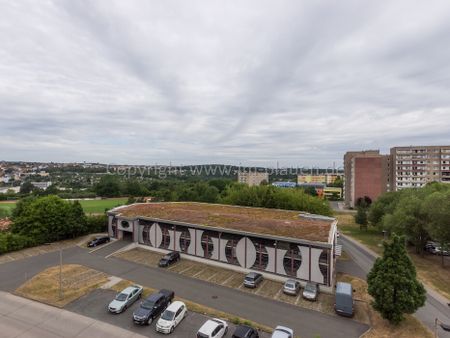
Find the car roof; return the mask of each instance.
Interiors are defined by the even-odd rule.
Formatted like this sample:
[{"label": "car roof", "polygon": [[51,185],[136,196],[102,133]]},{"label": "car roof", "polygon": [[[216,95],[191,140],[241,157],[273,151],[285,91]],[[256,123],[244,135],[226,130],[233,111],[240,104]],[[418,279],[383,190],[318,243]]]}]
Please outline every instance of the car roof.
[{"label": "car roof", "polygon": [[169,305],[166,310],[173,311],[171,312],[176,312],[181,306],[185,306],[185,304],[183,302],[179,301],[175,301]]},{"label": "car roof", "polygon": [[121,293],[129,294],[133,291],[140,288],[139,286],[135,285],[131,286],[130,286],[121,291]]},{"label": "car roof", "polygon": [[282,338],[290,336],[288,335],[293,335],[293,330],[289,328],[282,326],[277,326],[274,331],[272,335],[272,338]]},{"label": "car roof", "polygon": [[253,328],[249,326],[245,325],[239,325],[236,329],[234,334],[236,335],[245,336],[249,331],[253,330]]},{"label": "car roof", "polygon": [[348,283],[342,282],[338,282],[336,286],[336,293],[352,294],[352,285]]},{"label": "car roof", "polygon": [[199,330],[199,332],[204,334],[209,335],[215,330],[218,325],[223,324],[223,321],[220,320],[216,318],[212,318],[214,319],[209,319],[209,320],[205,322]]},{"label": "car roof", "polygon": [[261,275],[260,273],[254,272],[250,272],[245,276],[250,277],[255,277]]},{"label": "car roof", "polygon": [[147,296],[146,300],[151,301],[156,301],[161,298],[165,295],[159,292],[156,293],[152,294],[148,297]]}]

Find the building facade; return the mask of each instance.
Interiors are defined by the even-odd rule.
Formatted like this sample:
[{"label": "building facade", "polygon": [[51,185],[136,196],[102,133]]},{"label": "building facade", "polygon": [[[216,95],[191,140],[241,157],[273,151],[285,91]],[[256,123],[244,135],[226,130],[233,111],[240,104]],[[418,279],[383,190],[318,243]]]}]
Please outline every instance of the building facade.
[{"label": "building facade", "polygon": [[393,190],[396,191],[406,188],[415,188],[422,187],[430,182],[435,182],[450,183],[450,146],[410,146],[408,147],[397,147],[391,148],[390,152],[392,164],[390,172]]},{"label": "building facade", "polygon": [[250,186],[257,186],[262,185],[260,184],[264,182],[267,183],[269,182],[269,174],[266,172],[254,172],[250,171],[248,172],[238,172],[238,182],[246,184]]},{"label": "building facade", "polygon": [[378,150],[367,150],[369,151],[347,152],[344,157],[344,172],[345,176],[344,189],[344,200],[346,205],[353,208],[359,198],[369,197],[373,202],[382,194],[389,191],[390,182],[389,173],[390,159],[389,155],[381,155]]},{"label": "building facade", "polygon": [[327,185],[335,183],[336,180],[342,176],[335,174],[314,175],[303,175],[303,174],[297,176],[297,183],[301,184],[304,183],[322,183]]},{"label": "building facade", "polygon": [[[311,281],[320,284],[321,289],[331,292],[333,288],[335,275],[335,261],[336,229],[337,221],[332,218],[314,215],[299,215],[298,225],[301,226],[303,216],[305,224],[315,223],[326,225],[323,241],[314,241],[302,238],[287,237],[207,225],[188,223],[177,220],[162,219],[154,217],[144,216],[134,213],[132,217],[122,208],[117,208],[109,211],[109,236],[121,239],[127,239],[147,248],[159,251],[178,251],[187,258],[191,257],[202,260],[206,263],[229,266],[244,272],[254,270],[280,278],[294,278],[304,282]],[[227,213],[222,215],[212,212],[205,217],[227,217]],[[244,208],[246,212],[251,209],[260,212],[265,209],[253,208]],[[245,207],[230,207],[235,218],[237,208]],[[202,204],[203,210],[209,208],[207,204]],[[190,215],[196,213],[194,207]],[[148,203],[153,206],[158,203]],[[243,224],[243,230],[247,225]]]}]

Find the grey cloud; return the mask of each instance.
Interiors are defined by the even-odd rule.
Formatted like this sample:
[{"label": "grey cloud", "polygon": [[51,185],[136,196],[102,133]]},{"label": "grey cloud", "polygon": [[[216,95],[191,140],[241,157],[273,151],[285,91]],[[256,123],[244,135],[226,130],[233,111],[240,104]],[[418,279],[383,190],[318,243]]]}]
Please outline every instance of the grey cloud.
[{"label": "grey cloud", "polygon": [[343,153],[349,149],[380,148],[385,152],[393,145],[449,143],[450,115],[450,65],[450,4],[444,0],[426,4],[419,1],[340,2],[324,1],[250,1],[237,3],[218,1],[56,1],[36,4],[33,0],[0,3],[0,134],[0,159],[71,161],[97,161],[131,163],[196,163],[215,162],[274,165],[276,161],[285,165],[329,165],[341,162]]}]

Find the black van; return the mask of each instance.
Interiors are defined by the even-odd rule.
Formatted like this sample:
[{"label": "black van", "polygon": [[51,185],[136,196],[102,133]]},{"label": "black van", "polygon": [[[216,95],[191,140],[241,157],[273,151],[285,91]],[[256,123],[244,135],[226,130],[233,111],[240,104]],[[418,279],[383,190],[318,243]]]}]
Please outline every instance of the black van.
[{"label": "black van", "polygon": [[354,313],[353,289],[351,284],[348,283],[338,282],[336,286],[335,303],[334,307],[337,314],[349,317],[353,317]]}]

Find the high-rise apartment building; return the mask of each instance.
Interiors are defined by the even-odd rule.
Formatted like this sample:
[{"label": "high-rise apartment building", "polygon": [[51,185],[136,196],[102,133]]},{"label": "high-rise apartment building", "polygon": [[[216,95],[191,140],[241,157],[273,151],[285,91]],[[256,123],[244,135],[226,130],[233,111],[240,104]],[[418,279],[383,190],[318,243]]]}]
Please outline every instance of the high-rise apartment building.
[{"label": "high-rise apartment building", "polygon": [[407,147],[395,147],[390,150],[392,166],[390,171],[393,192],[406,188],[413,188],[422,187],[430,182],[437,182],[450,183],[450,146],[411,146]]},{"label": "high-rise apartment building", "polygon": [[238,172],[238,182],[246,184],[250,186],[257,186],[264,182],[267,183],[269,182],[269,174],[266,172],[255,172],[249,171],[251,172],[246,172],[242,171],[244,172]]},{"label": "high-rise apartment building", "polygon": [[389,166],[390,160],[389,155],[381,155],[379,150],[369,150],[367,151],[357,151],[347,152],[344,157],[344,174],[345,178],[344,187],[344,199],[347,206],[354,207],[359,198],[369,197],[373,201],[377,199],[380,195],[389,190]]}]

